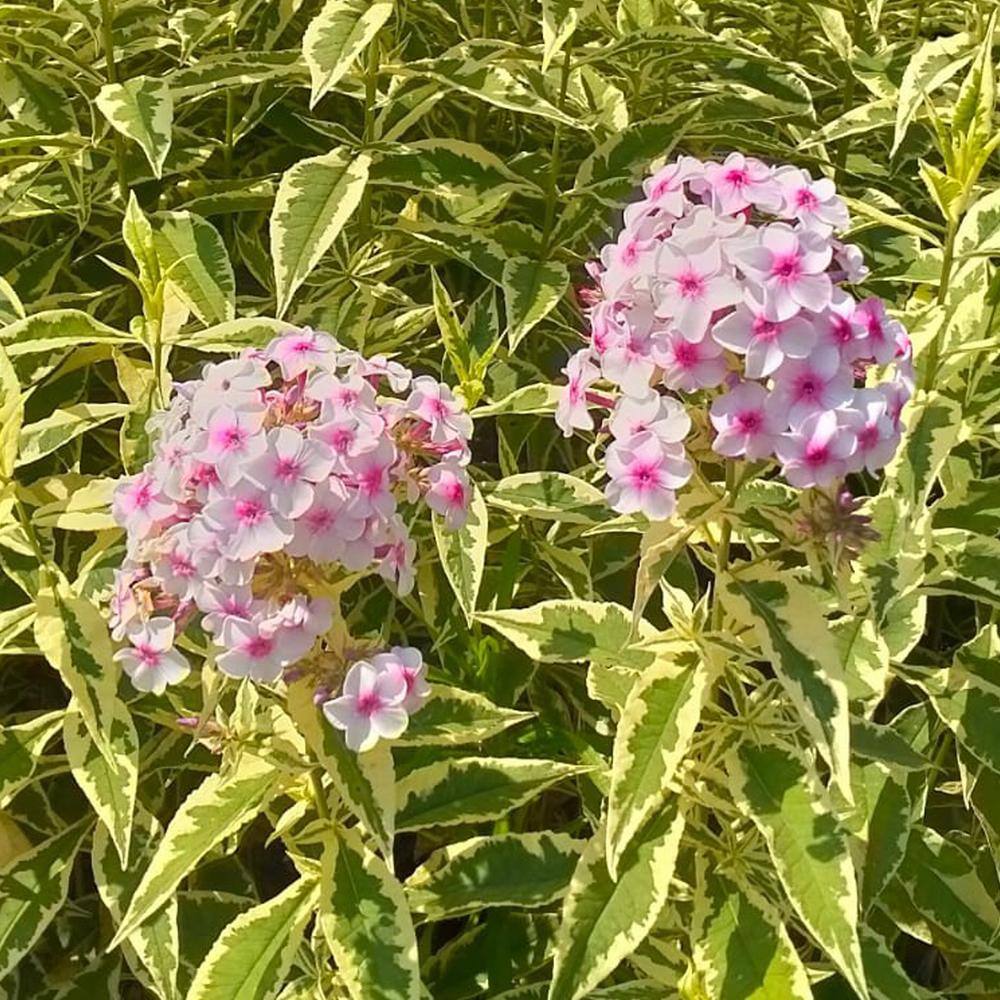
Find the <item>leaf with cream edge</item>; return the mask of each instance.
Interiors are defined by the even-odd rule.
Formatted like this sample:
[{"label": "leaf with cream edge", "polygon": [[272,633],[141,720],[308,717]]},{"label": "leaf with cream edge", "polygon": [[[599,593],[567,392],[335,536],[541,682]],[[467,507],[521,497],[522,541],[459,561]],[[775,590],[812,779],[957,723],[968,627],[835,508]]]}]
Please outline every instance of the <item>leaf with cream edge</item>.
[{"label": "leaf with cream edge", "polygon": [[311,82],[310,108],[314,107],[339,81],[368,46],[393,12],[392,0],[371,2],[364,0],[328,0],[309,24],[302,39],[303,56],[310,72]]},{"label": "leaf with cream edge", "polygon": [[465,524],[457,530],[447,528],[442,517],[436,513],[433,518],[433,530],[442,568],[468,623],[472,622],[479,590],[482,582],[488,543],[489,520],[487,507],[479,487],[473,484]]},{"label": "leaf with cream edge", "polygon": [[533,713],[513,710],[498,706],[481,694],[445,685],[431,684],[429,697],[410,719],[408,727],[401,736],[392,741],[395,746],[450,746],[481,742],[533,717]]},{"label": "leaf with cream edge", "polygon": [[324,837],[323,846],[319,925],[337,964],[338,972],[352,1000],[417,1000],[421,995],[417,942],[404,891],[380,858],[363,845],[356,828],[331,827]]},{"label": "leaf with cream edge", "polygon": [[71,349],[94,343],[118,344],[123,343],[136,343],[135,337],[117,330],[81,311],[72,309],[54,309],[39,312],[0,328],[0,342],[9,358],[33,354],[45,354],[62,349]]},{"label": "leaf with cream edge", "polygon": [[692,934],[694,968],[700,975],[705,995],[716,1000],[813,1000],[808,975],[783,924],[779,913],[762,897],[747,885],[739,885],[701,862],[695,899]]},{"label": "leaf with cream edge", "polygon": [[[95,830],[91,855],[91,868],[99,896],[115,923],[119,923],[148,863],[163,835],[162,824],[141,803],[137,801],[128,864],[121,864],[106,827],[102,824]],[[175,893],[158,912],[133,931],[121,947],[131,968],[143,983],[148,978],[154,991],[164,1000],[180,1000],[177,982],[180,953],[177,898]]]},{"label": "leaf with cream edge", "polygon": [[538,833],[512,833],[474,838],[441,848],[411,875],[405,886],[411,908],[432,920],[448,919],[476,912],[485,907],[535,907],[544,906],[562,897],[570,880],[585,842],[560,833],[542,832]]},{"label": "leaf with cream edge", "polygon": [[364,152],[353,154],[345,149],[336,149],[327,154],[300,160],[282,175],[270,218],[270,240],[276,287],[277,315],[280,319],[287,310],[296,291],[330,247],[359,204],[368,179],[371,157]]},{"label": "leaf with cream edge", "polygon": [[486,497],[488,504],[514,514],[539,519],[588,525],[607,518],[607,506],[601,491],[586,481],[561,472],[529,472],[506,477],[495,484]]},{"label": "leaf with cream edge", "polygon": [[365,753],[357,753],[347,748],[342,734],[328,723],[313,700],[313,690],[306,682],[289,685],[287,697],[287,709],[310,749],[332,780],[334,788],[354,815],[359,819],[367,832],[375,838],[384,857],[391,858],[396,806],[395,774],[390,747],[384,740]]},{"label": "leaf with cream edge", "polygon": [[5,806],[10,798],[30,780],[45,746],[60,728],[63,714],[62,710],[46,713],[19,725],[0,727],[0,807]]},{"label": "leaf with cream edge", "polygon": [[36,601],[37,613],[34,625],[35,642],[50,664],[54,667],[73,696],[90,736],[108,762],[114,766],[116,751],[109,738],[119,713],[116,694],[120,670],[113,658],[112,646],[106,621],[91,601],[78,596],[62,581],[54,587],[47,587],[39,591]]},{"label": "leaf with cream edge", "polygon": [[652,665],[643,670],[629,692],[615,733],[606,823],[607,857],[610,875],[617,877],[619,864],[632,839],[671,793],[670,783],[693,738],[714,671],[701,652],[693,646],[679,651],[672,650],[655,658]]},{"label": "leaf with cream edge", "polygon": [[163,78],[148,76],[136,76],[122,83],[109,83],[102,87],[95,100],[96,105],[114,129],[140,146],[156,178],[161,178],[164,164],[171,145],[173,118],[173,98],[169,84]]},{"label": "leaf with cream edge", "polygon": [[846,835],[824,797],[820,782],[802,755],[791,747],[777,744],[755,745],[744,742],[728,756],[732,790],[738,806],[748,815],[763,835],[780,881],[803,924],[863,1000],[869,998],[860,952],[858,933],[858,902],[857,881]]},{"label": "leaf with cream edge", "polygon": [[543,46],[542,73],[546,72],[553,59],[557,56],[574,34],[579,23],[594,6],[593,0],[542,0],[542,24]]},{"label": "leaf with cream edge", "polygon": [[590,768],[548,760],[524,758],[497,758],[483,757],[449,758],[418,768],[399,780],[396,789],[398,803],[397,830],[404,831],[497,819],[533,798],[559,781],[586,772]]},{"label": "leaf with cream edge", "polygon": [[504,265],[501,282],[505,298],[510,348],[512,353],[536,325],[547,316],[563,297],[569,286],[569,273],[564,264],[550,261],[543,262],[521,257],[507,259]]},{"label": "leaf with cream edge", "polygon": [[666,902],[684,827],[684,819],[675,800],[658,814],[632,841],[620,860],[617,882],[610,877],[604,850],[606,835],[599,828],[580,857],[564,902],[556,938],[553,972],[547,1000],[575,1000],[587,994],[611,973],[645,938],[657,920]]},{"label": "leaf with cream edge", "polygon": [[224,929],[199,967],[187,993],[186,1000],[271,1000],[282,986],[318,900],[319,886],[314,878],[300,877],[277,896],[242,913]]},{"label": "leaf with cream edge", "polygon": [[131,715],[125,705],[118,701],[114,702],[114,715],[107,741],[112,756],[106,757],[90,737],[81,713],[72,701],[63,720],[63,739],[72,774],[110,834],[123,864],[128,859],[138,782],[139,740]]},{"label": "leaf with cream edge", "polygon": [[130,404],[114,403],[81,403],[55,410],[52,414],[38,421],[22,426],[19,436],[17,466],[27,465],[52,453],[78,437],[111,421],[125,417],[131,409]]},{"label": "leaf with cream edge", "polygon": [[0,979],[5,978],[30,949],[62,907],[67,896],[71,874],[77,853],[92,824],[89,816],[19,855],[0,872]]},{"label": "leaf with cream edge", "polygon": [[737,575],[720,576],[717,582],[724,606],[741,622],[751,625],[757,642],[795,706],[804,726],[814,740],[819,751],[830,766],[833,779],[848,802],[852,801],[850,774],[850,721],[845,674],[836,643],[831,640],[829,627],[813,591],[792,576],[765,565]]},{"label": "leaf with cream edge", "polygon": [[235,278],[225,245],[219,233],[211,223],[197,215],[185,212],[160,212],[150,215],[151,237],[161,273],[176,287],[181,298],[203,324],[221,323],[235,319]]},{"label": "leaf with cream edge", "polygon": [[24,402],[16,372],[4,348],[0,344],[0,481],[10,479],[16,462],[19,436],[24,416]]},{"label": "leaf with cream edge", "polygon": [[119,944],[169,900],[181,881],[211,849],[236,832],[257,815],[268,801],[278,792],[285,777],[273,764],[245,751],[234,766],[222,772],[211,774],[186,798],[174,816],[146,869],[119,927],[111,946]]}]

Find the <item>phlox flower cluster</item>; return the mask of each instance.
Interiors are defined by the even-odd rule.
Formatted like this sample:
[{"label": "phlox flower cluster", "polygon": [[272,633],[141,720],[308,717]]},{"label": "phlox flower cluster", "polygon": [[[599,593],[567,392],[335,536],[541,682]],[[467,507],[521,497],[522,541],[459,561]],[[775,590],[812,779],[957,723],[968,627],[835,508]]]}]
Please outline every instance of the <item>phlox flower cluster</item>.
[{"label": "phlox flower cluster", "polygon": [[[320,594],[330,572],[378,572],[403,595],[413,586],[415,547],[402,515],[403,506],[422,501],[455,529],[464,522],[471,490],[467,472],[472,420],[446,386],[382,357],[368,359],[339,345],[332,336],[307,329],[279,336],[265,350],[245,350],[238,358],[207,366],[200,379],[176,385],[169,408],[151,419],[154,456],[140,473],[122,481],[114,491],[113,515],[127,531],[127,557],[116,574],[111,604],[112,635],[128,642],[116,655],[138,689],[159,693],[188,674],[189,662],[176,647],[177,637],[196,619],[215,645],[217,667],[228,676],[275,682],[294,664],[317,652],[332,623],[332,604]],[[426,692],[419,651],[398,648],[351,667],[342,697],[331,700],[326,713],[360,747],[378,736],[398,735]]]},{"label": "phlox flower cluster", "polygon": [[675,506],[675,492],[693,473],[684,445],[692,421],[679,400],[692,396],[706,410],[713,451],[726,458],[777,461],[788,484],[802,488],[831,486],[852,471],[879,469],[889,461],[901,437],[900,414],[914,387],[909,337],[877,297],[858,299],[843,285],[860,283],[867,273],[860,249],[835,238],[849,223],[849,215],[832,182],[792,166],[774,167],[734,152],[721,163],[680,156],[643,182],[644,198],[626,207],[621,234],[588,267],[595,286],[584,291],[590,322],[589,344],[572,357],[564,370],[568,380],[555,417],[565,435],[594,428],[591,406],[607,407],[606,498],[619,513],[643,512],[653,520],[669,517]]}]

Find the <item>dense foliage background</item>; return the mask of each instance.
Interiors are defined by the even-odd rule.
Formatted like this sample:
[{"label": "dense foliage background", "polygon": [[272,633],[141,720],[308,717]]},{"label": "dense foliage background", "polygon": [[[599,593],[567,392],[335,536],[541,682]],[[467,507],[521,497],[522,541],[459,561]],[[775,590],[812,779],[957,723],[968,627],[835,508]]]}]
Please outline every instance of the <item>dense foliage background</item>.
[{"label": "dense foliage background", "polygon": [[[0,476],[0,996],[12,998],[410,998],[903,998],[1000,996],[1000,743],[1000,541],[998,279],[1000,196],[996,189],[992,1],[845,0],[835,3],[654,0],[327,0],[39,0],[0,5]],[[397,744],[354,757],[320,720],[307,691],[241,687],[207,665],[162,697],[140,696],[118,675],[100,605],[124,548],[108,512],[112,481],[148,456],[145,419],[208,358],[266,340],[289,323],[325,329],[367,353],[387,352],[459,386],[476,419],[473,519],[458,537],[424,521],[417,591],[398,600],[376,579],[354,584],[341,600],[352,634],[417,645],[431,662],[436,695]],[[851,477],[870,524],[759,476],[729,477],[701,440],[699,474],[675,520],[652,526],[606,509],[586,439],[562,440],[552,422],[558,372],[586,325],[574,288],[653,160],[682,151],[709,158],[736,149],[832,175],[849,200],[875,291],[892,303],[912,333],[920,382],[900,454],[882,479]]]}]

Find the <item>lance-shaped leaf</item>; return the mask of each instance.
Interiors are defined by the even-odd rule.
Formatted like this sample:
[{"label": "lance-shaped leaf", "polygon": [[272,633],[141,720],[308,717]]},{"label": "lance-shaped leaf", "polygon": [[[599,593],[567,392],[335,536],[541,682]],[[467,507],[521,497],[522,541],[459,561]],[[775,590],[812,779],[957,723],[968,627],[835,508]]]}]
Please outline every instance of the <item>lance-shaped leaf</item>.
[{"label": "lance-shaped leaf", "polygon": [[31,354],[47,354],[60,349],[75,348],[94,343],[135,343],[135,338],[104,324],[82,311],[70,309],[58,309],[39,312],[0,328],[0,342],[10,358]]},{"label": "lance-shaped leaf", "polygon": [[824,799],[820,783],[806,761],[791,747],[770,744],[758,746],[743,742],[729,757],[735,799],[762,833],[784,889],[805,926],[861,998],[868,998],[858,936],[858,898],[856,877],[848,846],[848,838]]},{"label": "lance-shaped leaf", "polygon": [[569,287],[569,273],[565,265],[553,261],[543,262],[521,257],[507,259],[503,269],[502,282],[507,312],[508,334],[511,351],[515,351],[526,336],[558,303]]},{"label": "lance-shaped leaf", "polygon": [[55,76],[45,71],[29,66],[27,60],[6,59],[0,69],[0,99],[6,106],[12,118],[23,125],[53,133],[75,132],[77,127],[70,100]]},{"label": "lance-shaped leaf", "polygon": [[522,609],[476,613],[477,620],[501,633],[531,658],[543,662],[576,662],[592,659],[619,663],[631,636],[631,614],[618,604],[569,600],[550,600]]},{"label": "lance-shaped leaf", "polygon": [[274,267],[278,318],[283,317],[296,291],[329,248],[359,204],[367,182],[371,158],[367,153],[352,154],[341,148],[324,155],[301,160],[286,171],[281,178],[270,220],[270,238]]},{"label": "lance-shaped leaf", "polygon": [[657,657],[651,666],[644,669],[628,694],[615,735],[606,827],[608,865],[613,878],[617,875],[619,862],[632,839],[670,794],[669,785],[693,738],[712,675],[711,667],[695,647],[679,650],[670,650]]},{"label": "lance-shaped leaf", "polygon": [[204,219],[189,212],[161,212],[150,216],[151,237],[161,273],[171,281],[186,304],[204,324],[221,323],[235,319],[235,280],[226,247],[214,226]]},{"label": "lance-shaped leaf", "polygon": [[310,749],[331,779],[335,789],[365,828],[377,840],[384,857],[390,857],[394,831],[396,799],[394,767],[390,749],[383,741],[372,749],[360,754],[347,748],[342,734],[330,725],[312,699],[312,690],[306,683],[290,685],[287,698],[287,708]]},{"label": "lance-shaped leaf", "polygon": [[847,800],[851,800],[849,761],[850,724],[846,680],[836,643],[832,641],[822,609],[811,590],[788,573],[752,570],[737,576],[722,577],[718,582],[724,603],[739,620],[751,625],[758,644],[794,703],[805,727],[830,767],[835,781]]},{"label": "lance-shaped leaf", "polygon": [[60,676],[72,695],[91,738],[107,761],[112,762],[117,758],[110,737],[120,710],[117,704],[116,692],[120,669],[114,660],[107,623],[91,601],[75,595],[67,585],[60,583],[54,586],[39,591],[36,601],[37,613],[34,625],[34,633],[36,644]]},{"label": "lance-shaped leaf", "polygon": [[364,846],[356,829],[335,827],[325,836],[322,860],[320,927],[337,964],[339,974],[353,1000],[418,1000],[421,994],[417,945],[413,926],[403,889],[380,858]]},{"label": "lance-shaped leaf", "polygon": [[739,885],[702,864],[695,901],[692,940],[694,966],[701,976],[706,995],[714,1000],[812,1000],[808,976],[779,915],[770,904],[747,885]]},{"label": "lance-shaped leaf", "polygon": [[579,22],[593,6],[592,0],[542,0],[542,22],[543,44],[542,73],[546,72],[553,59],[563,48],[573,35]]},{"label": "lance-shaped leaf", "polygon": [[238,350],[248,347],[264,348],[275,337],[287,332],[293,328],[292,324],[283,321],[262,317],[236,319],[215,325],[202,330],[187,332],[173,339],[172,343],[210,353],[221,353]]},{"label": "lance-shaped leaf", "polygon": [[106,739],[111,756],[105,756],[89,735],[81,713],[73,702],[67,710],[63,728],[63,739],[72,774],[110,834],[123,864],[128,859],[138,780],[138,738],[132,718],[126,706],[116,700],[112,725]]},{"label": "lance-shaped leaf", "polygon": [[[91,856],[91,868],[100,897],[117,926],[163,834],[162,824],[141,803],[137,803],[128,863],[122,864],[105,825],[99,825],[95,831]],[[178,902],[175,894],[161,910],[134,931],[122,945],[128,963],[141,981],[150,980],[152,987],[163,1000],[179,1000],[177,981],[180,953],[178,919]]]},{"label": "lance-shaped leaf", "polygon": [[34,772],[38,759],[46,744],[60,727],[62,716],[62,711],[46,713],[20,725],[0,727],[0,807],[4,806],[12,795],[26,783]]},{"label": "lance-shaped leaf", "polygon": [[548,415],[554,413],[563,389],[558,386],[541,383],[520,387],[497,401],[479,406],[471,412],[471,416],[475,419],[511,414],[528,415]]},{"label": "lance-shaped leaf", "polygon": [[139,76],[122,83],[111,83],[102,87],[96,98],[96,105],[114,129],[140,146],[144,153],[156,178],[160,178],[165,160],[171,144],[173,117],[173,97],[168,83],[160,77]]},{"label": "lance-shaped leaf", "polygon": [[443,848],[433,854],[407,881],[406,890],[411,908],[433,920],[447,919],[475,912],[487,907],[533,907],[544,906],[563,896],[585,843],[563,834],[543,832],[539,833],[513,833],[490,837],[478,837]]},{"label": "lance-shaped leaf", "polygon": [[31,948],[64,904],[76,855],[92,825],[88,817],[39,844],[26,853],[20,855],[0,872],[0,979],[4,978]]},{"label": "lance-shaped leaf", "polygon": [[483,575],[488,544],[488,511],[481,492],[477,486],[473,485],[465,525],[455,530],[449,529],[439,515],[434,516],[433,527],[436,544],[442,567],[467,621],[471,623]]},{"label": "lance-shaped leaf", "polygon": [[862,767],[856,766],[852,769],[855,781],[855,801],[863,815],[864,827],[862,835],[867,847],[859,864],[861,879],[861,912],[866,913],[895,874],[904,858],[910,830],[913,824],[913,810],[904,772],[875,764]]},{"label": "lance-shaped leaf", "polygon": [[1000,557],[1000,539],[957,529],[943,529],[934,532],[935,562],[924,581],[923,588],[928,593],[957,594],[1000,608],[1000,580],[996,572],[997,561]]},{"label": "lance-shaped leaf", "polygon": [[300,877],[279,895],[242,913],[227,926],[199,967],[188,991],[186,1000],[271,1000],[281,987],[300,943],[305,927],[312,915],[318,896],[318,883],[313,879]]},{"label": "lance-shaped leaf", "polygon": [[655,923],[666,901],[684,827],[684,820],[675,801],[661,812],[632,842],[619,862],[617,882],[610,877],[604,850],[606,839],[603,830],[598,830],[585,849],[579,861],[564,902],[556,943],[553,972],[547,1000],[574,1000],[587,994],[613,971],[645,938]]},{"label": "lance-shaped leaf", "polygon": [[0,344],[0,480],[10,479],[16,463],[19,437],[24,416],[24,401],[17,374],[4,348]]},{"label": "lance-shaped leaf", "polygon": [[19,437],[17,466],[23,466],[50,454],[81,435],[112,420],[123,418],[130,410],[130,404],[112,403],[81,403],[60,409],[40,420],[22,427]]},{"label": "lance-shaped leaf", "polygon": [[393,742],[405,746],[449,746],[484,741],[517,724],[533,717],[532,713],[518,711],[497,706],[483,695],[444,685],[430,684],[430,696],[411,718],[406,731]]},{"label": "lance-shaped leaf", "polygon": [[489,504],[516,515],[523,515],[539,519],[590,525],[607,517],[607,505],[600,490],[583,480],[565,473],[553,472],[533,472],[509,476],[496,483],[486,499]]},{"label": "lance-shaped leaf", "polygon": [[468,757],[444,759],[412,771],[398,782],[396,787],[398,804],[397,829],[401,831],[496,819],[533,798],[552,785],[568,777],[585,772],[589,768],[547,760],[523,758]]},{"label": "lance-shaped leaf", "polygon": [[257,815],[279,788],[283,777],[272,763],[245,752],[231,769],[211,775],[185,799],[175,815],[147,868],[116,933],[112,946],[117,945],[167,902],[181,881],[211,849],[236,832]]},{"label": "lance-shaped leaf", "polygon": [[311,85],[310,108],[315,107],[319,100],[336,85],[357,58],[372,41],[379,30],[392,13],[393,3],[389,0],[370,2],[366,0],[327,0],[321,10],[310,22],[303,37],[303,54],[310,73]]}]

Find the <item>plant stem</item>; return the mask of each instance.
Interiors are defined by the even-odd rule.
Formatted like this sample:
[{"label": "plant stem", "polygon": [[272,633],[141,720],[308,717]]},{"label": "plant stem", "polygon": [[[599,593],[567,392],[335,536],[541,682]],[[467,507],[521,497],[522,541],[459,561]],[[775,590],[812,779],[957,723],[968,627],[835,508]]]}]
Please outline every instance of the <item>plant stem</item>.
[{"label": "plant stem", "polygon": [[925,0],[918,0],[916,7],[914,23],[913,22],[912,38],[917,39],[920,35],[925,4]]},{"label": "plant stem", "polygon": [[[560,164],[561,123],[556,121],[551,150],[542,239],[542,257],[548,256],[554,226],[558,188],[557,184]],[[567,41],[564,53],[557,106],[560,112],[564,110],[566,96],[572,65],[572,38]]]},{"label": "plant stem", "polygon": [[[719,544],[716,555],[716,569],[715,589],[713,594],[712,615],[712,627],[716,630],[720,629],[722,624],[723,608],[719,593],[719,577],[727,571],[729,566],[732,531],[732,522],[730,516],[725,516],[721,527]],[[733,503],[738,492],[736,477],[735,463],[726,461],[726,495],[729,506]]]},{"label": "plant stem", "polygon": [[[113,40],[114,0],[100,0],[102,46],[104,53],[107,79],[109,84],[117,84],[119,80],[118,69],[115,61]],[[128,186],[125,168],[125,150],[122,136],[117,130],[112,128],[118,187],[123,204],[128,204]]]},{"label": "plant stem", "polygon": [[[365,100],[363,134],[363,141],[366,147],[373,142],[375,127],[375,103],[377,96],[377,83],[380,54],[377,34],[368,47],[365,74]],[[366,184],[361,200],[359,219],[361,233],[364,240],[369,237],[371,226],[371,186]]]},{"label": "plant stem", "polygon": [[325,792],[322,781],[322,769],[315,768],[310,771],[310,779],[313,795],[314,802],[318,814],[321,819],[329,819],[330,815]]},{"label": "plant stem", "polygon": [[[948,294],[950,279],[954,261],[954,255],[958,226],[957,220],[951,218],[948,222],[937,300],[939,306],[943,305]],[[938,330],[929,345],[926,364],[923,375],[922,388],[926,391],[930,391],[935,383],[939,366],[940,356],[940,338],[942,330]]]}]

